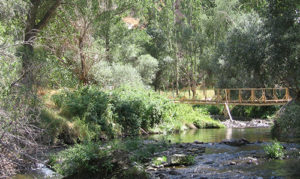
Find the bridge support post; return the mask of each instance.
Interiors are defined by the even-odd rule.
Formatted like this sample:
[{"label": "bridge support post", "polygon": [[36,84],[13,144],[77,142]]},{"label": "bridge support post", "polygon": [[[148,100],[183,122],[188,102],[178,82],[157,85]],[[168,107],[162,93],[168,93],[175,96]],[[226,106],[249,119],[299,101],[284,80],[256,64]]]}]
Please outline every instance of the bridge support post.
[{"label": "bridge support post", "polygon": [[290,99],[289,90],[287,87],[285,90],[286,95],[285,93],[285,99],[288,100]]},{"label": "bridge support post", "polygon": [[233,121],[233,119],[230,112],[230,109],[227,102],[225,102],[224,105],[225,109],[224,107],[224,115],[225,117],[229,117],[230,121]]}]

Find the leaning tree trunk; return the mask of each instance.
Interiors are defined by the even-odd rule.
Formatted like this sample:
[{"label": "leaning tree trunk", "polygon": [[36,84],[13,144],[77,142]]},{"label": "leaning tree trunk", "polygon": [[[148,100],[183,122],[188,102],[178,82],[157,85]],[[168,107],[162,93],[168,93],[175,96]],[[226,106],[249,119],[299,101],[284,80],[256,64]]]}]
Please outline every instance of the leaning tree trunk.
[{"label": "leaning tree trunk", "polygon": [[[33,65],[34,52],[34,48],[33,45],[38,34],[40,30],[41,30],[48,24],[50,19],[54,15],[56,10],[61,3],[62,0],[56,0],[51,2],[53,2],[51,6],[47,7],[46,9],[42,8],[41,7],[41,1],[39,0],[31,0],[32,6],[29,11],[27,15],[27,17],[25,29],[24,34],[25,32],[25,37],[22,50],[21,48],[18,53],[21,55],[22,60],[23,78],[22,82],[25,86],[26,87],[31,87],[34,82],[33,68],[37,68]],[[43,17],[39,17],[36,16],[42,12],[45,12]]]}]

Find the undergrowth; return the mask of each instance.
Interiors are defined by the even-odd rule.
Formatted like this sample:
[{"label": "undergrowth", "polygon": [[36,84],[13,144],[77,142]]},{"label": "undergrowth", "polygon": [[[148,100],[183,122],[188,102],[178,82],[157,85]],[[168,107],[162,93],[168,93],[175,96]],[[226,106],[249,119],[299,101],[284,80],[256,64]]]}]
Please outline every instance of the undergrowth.
[{"label": "undergrowth", "polygon": [[68,90],[70,89],[61,90],[48,98],[55,104],[55,109],[48,108],[43,110],[41,115],[42,121],[42,128],[46,129],[50,137],[52,143],[60,142],[69,144],[86,141],[96,141],[110,139],[120,136],[136,136],[142,133],[161,132],[177,132],[185,130],[192,125],[198,128],[219,128],[224,126],[210,117],[206,109],[202,108],[194,108],[191,106],[183,104],[175,104],[165,97],[156,93],[151,90],[123,87],[110,91],[103,91],[96,87],[83,87],[76,90]]}]

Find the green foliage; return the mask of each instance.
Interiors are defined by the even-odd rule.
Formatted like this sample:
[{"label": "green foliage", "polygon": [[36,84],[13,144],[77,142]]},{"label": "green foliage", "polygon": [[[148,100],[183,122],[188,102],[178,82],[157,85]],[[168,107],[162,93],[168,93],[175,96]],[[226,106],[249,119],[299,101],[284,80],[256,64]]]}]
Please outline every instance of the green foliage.
[{"label": "green foliage", "polygon": [[190,165],[193,165],[195,162],[195,157],[192,155],[188,155],[182,159],[181,162],[183,165],[188,165],[186,166]]},{"label": "green foliage", "polygon": [[156,124],[158,124],[165,120],[167,111],[171,103],[165,98],[149,90],[145,90],[140,88],[139,89],[135,89],[124,87],[115,90],[112,95],[112,100],[115,107],[115,111],[118,116],[117,121],[124,127],[124,132],[130,135],[135,135],[139,133],[140,127],[147,131],[148,129],[153,127]]},{"label": "green foliage", "polygon": [[[62,118],[72,124],[78,124],[77,130],[80,134],[79,136],[86,136],[84,137],[79,137],[79,140],[86,139],[98,139],[104,136],[111,138],[122,135],[138,135],[141,129],[147,131],[160,123],[167,120],[170,116],[169,112],[172,106],[168,99],[150,90],[146,90],[141,88],[135,88],[125,87],[119,88],[109,93],[104,91],[102,91],[95,87],[83,87],[76,90],[65,90],[53,95],[51,99],[60,110],[59,114],[64,117]],[[86,130],[91,131],[86,134],[82,134]]]},{"label": "green foliage", "polygon": [[167,131],[168,132],[176,132],[183,131],[187,129],[188,129],[187,125],[192,124],[196,126],[198,128],[221,128],[225,127],[220,122],[215,120],[210,117],[208,111],[204,108],[193,108],[192,106],[184,104],[176,104],[171,107],[169,111],[170,118],[158,126],[156,127],[159,129],[153,129],[158,131],[162,130],[163,132]]},{"label": "green foliage", "polygon": [[65,98],[65,94],[63,93],[58,93],[60,94],[55,94],[51,96],[51,101],[53,101],[55,105],[59,108],[61,108],[64,101],[63,101]]},{"label": "green foliage", "polygon": [[270,116],[274,115],[279,108],[278,106],[236,106],[232,109],[231,113],[233,116],[240,117],[258,118],[266,119],[267,118]]},{"label": "green foliage", "polygon": [[284,148],[279,142],[275,141],[273,141],[271,145],[266,145],[264,148],[264,150],[267,156],[268,157],[272,159],[278,159],[283,157],[284,155]]},{"label": "green foliage", "polygon": [[167,157],[165,156],[161,156],[163,157],[157,157],[153,159],[152,158],[152,163],[156,165],[157,166],[163,164],[161,163],[166,163],[167,161]]},{"label": "green foliage", "polygon": [[48,164],[57,172],[61,174],[65,177],[80,177],[103,178],[111,178],[112,175],[117,176],[120,178],[128,178],[131,176],[135,176],[132,178],[148,178],[148,177],[140,163],[149,162],[154,153],[162,151],[168,146],[164,141],[144,143],[144,141],[137,138],[127,139],[123,141],[113,141],[109,142],[104,145],[100,145],[99,143],[92,142],[80,144],[77,144],[50,157]]},{"label": "green foliage", "polygon": [[263,68],[264,62],[262,59],[266,58],[266,53],[265,53],[267,42],[267,38],[264,34],[264,25],[262,20],[256,13],[252,12],[253,13],[244,14],[240,16],[237,20],[236,24],[228,31],[226,39],[221,43],[219,44],[217,54],[215,60],[215,66],[214,70],[218,76],[218,87],[263,87],[264,81],[267,85],[268,80],[268,76],[265,76],[266,74],[265,68]]},{"label": "green foliage", "polygon": [[132,139],[130,139],[124,142],[121,147],[126,151],[130,152],[133,154],[130,156],[130,160],[136,162],[142,163],[149,162],[149,160],[153,155],[155,153],[162,151],[167,148],[168,144],[167,145],[166,141],[153,142],[147,143],[145,145],[144,141],[136,138]]},{"label": "green foliage", "polygon": [[42,121],[41,122],[41,128],[45,129],[46,134],[44,136],[44,141],[48,141],[52,144],[62,143],[69,144],[74,144],[78,142],[79,141],[84,141],[88,140],[93,139],[96,134],[94,133],[98,131],[96,131],[90,130],[87,124],[82,121],[78,118],[73,118],[72,122],[63,117],[60,116],[56,114],[52,111],[44,109],[41,113],[40,117]]},{"label": "green foliage", "polygon": [[202,108],[206,109],[209,114],[212,115],[222,115],[222,111],[224,107],[219,105],[220,106],[212,105],[194,105],[194,108]]},{"label": "green foliage", "polygon": [[138,58],[138,64],[137,69],[140,74],[141,78],[142,77],[144,84],[148,84],[148,85],[152,83],[152,79],[153,80],[158,69],[158,61],[150,55],[143,55]]},{"label": "green foliage", "polygon": [[110,103],[109,95],[103,91],[99,90],[95,87],[83,87],[79,89],[74,91],[65,90],[65,91],[61,93],[53,95],[51,98],[54,102],[61,110],[60,115],[70,119],[68,120],[74,122],[74,119],[81,120],[80,124],[92,132],[87,136],[92,139],[99,139],[102,133],[111,138],[119,134],[119,125],[115,124],[114,118],[113,107]]},{"label": "green foliage", "polygon": [[137,70],[129,64],[125,64],[125,65],[119,63],[115,63],[112,65],[104,61],[100,61],[100,62],[94,65],[92,69],[92,71],[94,75],[95,80],[104,88],[113,87],[117,88],[121,86],[128,85],[137,87],[139,86],[143,86],[142,78],[141,77]]},{"label": "green foliage", "polygon": [[78,144],[55,155],[50,158],[50,165],[59,173],[65,176],[70,176],[84,173],[90,176],[94,174],[101,173],[105,176],[112,171],[112,165],[108,157],[108,150],[99,150],[99,145],[94,143],[88,143],[86,144]]},{"label": "green foliage", "polygon": [[274,126],[272,128],[272,134],[276,136],[287,137],[299,137],[300,135],[300,106],[298,103],[294,102],[292,102],[292,103],[284,107],[283,111],[275,118]]}]

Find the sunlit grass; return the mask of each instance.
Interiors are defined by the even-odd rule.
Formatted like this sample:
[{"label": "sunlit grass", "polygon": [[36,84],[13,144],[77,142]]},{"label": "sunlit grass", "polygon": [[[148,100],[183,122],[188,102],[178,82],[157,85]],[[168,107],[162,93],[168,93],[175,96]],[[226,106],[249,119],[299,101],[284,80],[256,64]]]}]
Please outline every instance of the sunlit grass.
[{"label": "sunlit grass", "polygon": [[[176,92],[177,91],[161,91],[160,94],[165,95],[170,99],[175,99],[173,98],[180,99],[192,99],[193,97],[192,91],[191,90],[189,94],[189,90],[179,90],[179,93],[177,97]],[[207,89],[205,90],[199,89],[196,90],[196,95],[195,99],[201,100],[205,100],[205,92],[206,94],[206,99],[209,100],[214,98],[215,96],[215,91],[212,89]]]}]

